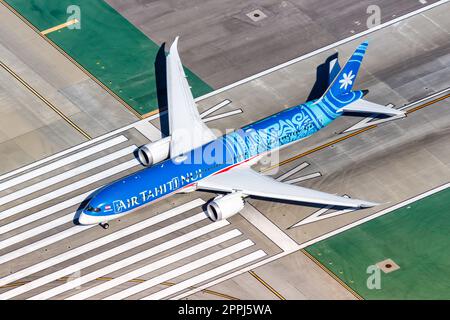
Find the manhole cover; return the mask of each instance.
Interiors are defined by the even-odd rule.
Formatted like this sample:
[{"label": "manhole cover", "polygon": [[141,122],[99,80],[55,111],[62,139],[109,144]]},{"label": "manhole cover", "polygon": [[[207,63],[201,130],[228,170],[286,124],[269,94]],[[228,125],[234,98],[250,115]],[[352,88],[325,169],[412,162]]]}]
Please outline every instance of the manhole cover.
[{"label": "manhole cover", "polygon": [[376,265],[385,273],[389,273],[397,270],[400,269],[400,266],[395,263],[392,259],[386,259],[386,260],[379,262]]},{"label": "manhole cover", "polygon": [[255,10],[254,10],[246,14],[252,21],[257,22],[267,17],[267,15],[259,9]]}]

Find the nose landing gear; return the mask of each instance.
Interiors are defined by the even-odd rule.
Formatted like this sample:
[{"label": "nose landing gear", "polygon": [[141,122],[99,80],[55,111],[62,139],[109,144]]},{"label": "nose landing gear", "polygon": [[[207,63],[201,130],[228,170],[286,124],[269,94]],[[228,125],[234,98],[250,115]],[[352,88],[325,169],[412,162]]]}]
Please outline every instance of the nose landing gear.
[{"label": "nose landing gear", "polygon": [[105,228],[105,230],[109,228],[109,224],[105,222],[104,223],[100,223],[100,225],[104,230]]}]

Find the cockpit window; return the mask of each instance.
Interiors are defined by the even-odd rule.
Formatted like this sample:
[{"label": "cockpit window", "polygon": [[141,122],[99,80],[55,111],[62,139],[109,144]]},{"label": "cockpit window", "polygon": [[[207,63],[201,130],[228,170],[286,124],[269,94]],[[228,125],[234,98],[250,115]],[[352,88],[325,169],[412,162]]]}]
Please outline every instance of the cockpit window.
[{"label": "cockpit window", "polygon": [[95,212],[99,212],[102,210],[99,208],[95,208],[91,206],[90,206],[85,209],[88,211]]}]

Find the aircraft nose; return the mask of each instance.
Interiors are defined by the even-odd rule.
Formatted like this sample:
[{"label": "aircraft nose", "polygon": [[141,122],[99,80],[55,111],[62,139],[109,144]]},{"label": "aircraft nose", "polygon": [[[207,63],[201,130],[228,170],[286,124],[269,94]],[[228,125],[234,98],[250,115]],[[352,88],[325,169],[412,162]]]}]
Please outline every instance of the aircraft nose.
[{"label": "aircraft nose", "polygon": [[78,220],[79,224],[84,225],[89,225],[94,224],[96,223],[93,218],[93,217],[88,214],[87,214],[83,212],[82,211],[78,218]]}]

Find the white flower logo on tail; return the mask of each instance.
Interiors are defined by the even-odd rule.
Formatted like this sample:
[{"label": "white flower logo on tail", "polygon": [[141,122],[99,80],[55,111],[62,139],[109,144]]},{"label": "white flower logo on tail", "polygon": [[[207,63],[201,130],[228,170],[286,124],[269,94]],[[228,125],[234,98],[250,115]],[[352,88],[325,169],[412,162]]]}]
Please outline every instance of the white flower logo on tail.
[{"label": "white flower logo on tail", "polygon": [[355,77],[356,76],[352,74],[352,69],[348,74],[348,76],[345,72],[343,75],[343,79],[342,79],[338,82],[341,84],[340,89],[344,88],[346,90],[348,86],[352,84],[354,82],[352,81]]}]

